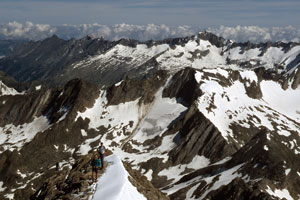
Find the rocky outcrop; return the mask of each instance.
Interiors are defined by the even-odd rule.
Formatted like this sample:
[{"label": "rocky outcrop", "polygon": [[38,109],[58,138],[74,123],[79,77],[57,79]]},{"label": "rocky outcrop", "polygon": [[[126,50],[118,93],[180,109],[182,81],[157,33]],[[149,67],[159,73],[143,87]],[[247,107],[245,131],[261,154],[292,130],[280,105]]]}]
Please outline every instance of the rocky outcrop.
[{"label": "rocky outcrop", "polygon": [[292,88],[294,89],[298,88],[298,87],[300,83],[300,68],[299,66],[293,78],[294,79],[292,84]]},{"label": "rocky outcrop", "polygon": [[[19,141],[5,138],[0,145],[0,180],[5,188],[0,193],[0,198],[13,193],[15,199],[46,199],[68,199],[85,198],[90,192],[88,180],[90,169],[88,163],[90,154],[100,141],[105,141],[107,147],[114,149],[122,155],[125,167],[129,173],[131,183],[149,199],[168,199],[165,195],[157,190],[168,191],[170,199],[206,198],[211,199],[272,199],[272,191],[287,189],[292,197],[297,198],[299,187],[299,136],[297,131],[298,123],[271,109],[258,103],[262,98],[260,83],[264,80],[282,81],[281,76],[263,68],[258,68],[254,71],[246,71],[244,75],[237,70],[207,69],[197,71],[192,68],[186,68],[173,75],[168,72],[158,70],[142,78],[126,78],[122,81],[105,89],[78,79],[71,80],[65,85],[52,89],[44,87],[40,89],[32,89],[22,95],[0,97],[0,128],[5,131],[5,135],[22,137],[24,133],[33,133],[36,129],[23,129],[39,117],[43,118],[46,128],[35,132],[31,139]],[[244,105],[232,112],[236,106],[227,102],[233,101],[238,103],[239,95],[243,95],[243,100],[257,103],[250,106]],[[64,163],[62,173],[57,174],[54,168],[56,162]],[[213,121],[215,115],[219,114],[217,108],[227,113]],[[228,123],[228,130],[221,132],[223,119]],[[133,117],[125,114],[116,112],[130,111],[135,110],[129,115],[138,115]],[[231,93],[231,88],[244,94]],[[157,60],[153,59],[150,63],[158,64]],[[172,170],[181,171],[174,175]],[[123,120],[117,117],[122,114]],[[86,42],[93,39],[85,38]],[[165,112],[164,106],[168,107]]]},{"label": "rocky outcrop", "polygon": [[163,86],[168,76],[167,72],[165,71],[158,71],[158,72],[154,74],[146,79],[136,80],[127,78],[118,85],[113,85],[107,89],[107,95],[108,105],[118,105],[118,104],[136,100],[136,99],[140,98],[140,103],[142,103],[147,104],[152,102],[154,98],[155,93]]},{"label": "rocky outcrop", "polygon": [[[91,164],[90,164],[93,153],[83,156],[76,161],[71,170],[66,168],[62,170],[46,180],[42,185],[30,198],[31,200],[54,199],[68,199],[72,200],[77,199],[90,199],[93,195],[95,191],[93,191],[91,179],[92,175],[91,170],[92,172]],[[136,170],[131,169],[126,163],[124,166],[127,171],[129,175],[128,177],[133,186],[142,194],[149,200],[168,200],[169,198],[167,197],[157,189],[148,181],[146,177],[141,174]],[[101,180],[101,177],[105,171],[108,165],[106,162],[103,169],[99,171],[98,176]],[[110,181],[116,181],[115,179]],[[108,156],[111,152],[107,154]]]},{"label": "rocky outcrop", "polygon": [[[95,130],[88,130],[88,122],[80,119],[74,122],[78,110],[83,110],[93,105],[95,99],[99,93],[99,88],[80,80],[73,80],[63,87],[51,90],[49,89],[32,92],[23,95],[9,96],[2,96],[0,99],[5,101],[5,104],[0,104],[1,115],[0,113],[1,123],[0,128],[10,124],[21,129],[28,126],[29,130],[23,129],[26,134],[35,134],[31,140],[27,142],[19,141],[17,147],[13,144],[5,142],[0,144],[1,156],[0,179],[8,189],[7,193],[15,187],[15,199],[22,199],[31,194],[42,181],[53,175],[54,171],[49,169],[57,162],[73,163],[71,158],[76,156],[73,152],[86,138],[93,137],[97,134],[101,134],[106,129],[100,129],[96,132]],[[34,130],[40,125],[29,125],[37,118],[43,116],[47,119],[48,129],[40,132],[34,133]],[[0,134],[8,134],[9,141],[16,140],[18,136],[10,130]],[[87,135],[84,138],[80,130],[86,130]],[[26,191],[19,188],[20,184],[25,185]],[[94,143],[95,146],[99,143]]]},{"label": "rocky outcrop", "polygon": [[178,134],[177,147],[170,151],[169,154],[170,157],[174,163],[174,165],[185,163],[190,163],[196,155],[202,155],[210,159],[211,162],[215,162],[220,160],[234,153],[238,149],[234,145],[230,144],[223,138],[221,134],[215,126],[201,113],[198,110],[193,104],[183,119],[183,125]]},{"label": "rocky outcrop", "polygon": [[1,38],[0,43],[0,56],[6,56],[10,54],[15,50],[21,45],[26,42],[28,41],[24,40],[2,40]]},{"label": "rocky outcrop", "polygon": [[[91,187],[92,181],[92,172],[91,161],[93,154],[92,153],[78,159],[72,167],[72,169],[65,168],[61,170],[54,175],[48,178],[36,192],[32,195],[30,197],[31,200],[56,199],[67,199],[71,200],[76,199],[89,199],[93,194],[93,188]],[[99,170],[99,177],[103,174],[107,166],[105,162],[103,170]]]},{"label": "rocky outcrop", "polygon": [[188,106],[192,105],[192,104],[202,93],[199,87],[199,85],[195,79],[195,70],[191,68],[185,68],[185,69],[175,74],[172,78],[169,85],[163,90],[163,97],[173,98],[174,97],[181,103]]},{"label": "rocky outcrop", "polygon": [[[277,136],[271,136],[272,133],[266,130],[261,130],[243,147],[233,154],[230,160],[222,164],[212,165],[194,172],[183,177],[177,184],[191,180],[199,177],[197,182],[196,180],[192,186],[197,187],[191,196],[195,198],[216,199],[281,199],[268,192],[270,190],[288,190],[290,196],[296,199],[298,194],[292,191],[299,191],[299,179],[297,176],[293,176],[293,170],[298,170],[299,168],[298,155],[291,149],[282,144],[280,140]],[[190,190],[191,186],[182,189],[177,192],[170,195],[170,199],[182,199],[182,191],[186,191]],[[233,169],[235,170],[224,176],[227,172]],[[228,182],[220,185],[220,181]],[[232,175],[232,181],[229,181]],[[206,182],[210,180],[213,182]],[[212,190],[209,188],[215,188]]]}]

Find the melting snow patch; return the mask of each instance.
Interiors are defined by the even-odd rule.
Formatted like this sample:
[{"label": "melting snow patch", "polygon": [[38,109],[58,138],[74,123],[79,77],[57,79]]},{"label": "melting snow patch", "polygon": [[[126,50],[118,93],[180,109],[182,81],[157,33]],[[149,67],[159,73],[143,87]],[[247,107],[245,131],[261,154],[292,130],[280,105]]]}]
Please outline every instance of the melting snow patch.
[{"label": "melting snow patch", "polygon": [[290,192],[286,189],[281,190],[277,189],[275,189],[274,193],[271,188],[268,185],[266,191],[267,192],[271,195],[278,197],[281,199],[286,198],[288,200],[293,200],[293,199],[289,193]]},{"label": "melting snow patch", "polygon": [[120,84],[124,81],[123,80],[115,84],[116,88],[117,87],[120,85],[122,85]]},{"label": "melting snow patch", "polygon": [[64,145],[64,152],[68,152],[72,154],[74,153],[75,149],[74,147],[73,149],[69,147],[65,144]]},{"label": "melting snow patch", "polygon": [[[176,118],[180,116],[181,113],[187,110],[187,108],[177,102],[175,98],[169,99],[171,98],[162,98],[162,88],[157,93],[153,104],[149,111],[145,116],[143,120],[141,121],[139,126],[136,131],[136,136],[133,138],[142,143],[147,140],[154,138],[158,135],[160,135],[167,130],[167,128]],[[164,138],[163,143],[160,150],[161,152],[166,151],[165,145],[174,145],[173,140],[174,136],[168,136]],[[167,147],[170,148],[170,146]]]},{"label": "melting snow patch", "polygon": [[200,82],[202,76],[202,72],[201,74],[198,70],[195,74],[195,78],[198,83]]},{"label": "melting snow patch", "polygon": [[223,164],[232,159],[232,157],[227,157],[219,161],[212,164],[212,165],[216,165]]},{"label": "melting snow patch", "polygon": [[13,200],[14,198],[14,194],[8,194],[4,195],[6,198]]},{"label": "melting snow patch", "polygon": [[286,169],[285,172],[286,176],[287,175],[290,173],[291,169]]},{"label": "melting snow patch", "polygon": [[240,74],[243,79],[246,79],[250,81],[251,82],[258,82],[257,76],[254,71],[240,71]]},{"label": "melting snow patch", "polygon": [[153,170],[151,169],[149,170],[148,171],[148,172],[144,174],[150,182],[152,179]]},{"label": "melting snow patch", "polygon": [[40,90],[41,89],[41,85],[35,87],[36,90]]},{"label": "melting snow patch", "polygon": [[22,93],[17,92],[15,89],[7,87],[1,80],[0,82],[0,96],[5,95],[17,95]]},{"label": "melting snow patch", "polygon": [[78,152],[80,155],[84,155],[88,154],[88,153],[92,148],[90,145],[90,143],[94,142],[100,139],[101,135],[98,135],[97,137],[90,139],[84,140],[86,141],[82,144],[81,144]]},{"label": "melting snow patch", "polygon": [[38,132],[42,132],[49,128],[50,126],[48,120],[45,116],[41,116],[39,117],[35,117],[33,121],[32,122],[28,124],[26,123],[21,125],[15,126],[13,124],[9,124],[4,127],[0,127],[0,146],[1,144],[5,151],[6,150],[8,149],[12,151],[12,150],[16,148],[20,150],[25,143],[31,141],[35,136]]},{"label": "melting snow patch", "polygon": [[271,134],[269,133],[267,133],[267,139],[270,140],[271,140]]},{"label": "melting snow patch", "polygon": [[285,130],[280,130],[279,129],[278,134],[281,135],[288,137],[292,134],[291,133]]},{"label": "melting snow patch", "polygon": [[181,164],[176,166],[170,167],[159,172],[158,175],[161,176],[165,176],[169,179],[174,179],[173,182],[176,182],[185,175],[183,173],[187,168],[190,169],[194,169],[194,170],[202,168],[208,166],[210,162],[210,160],[203,156],[196,155],[193,159],[189,164]]},{"label": "melting snow patch", "polygon": [[237,170],[241,168],[244,165],[242,164],[239,165],[235,167],[222,172],[219,174],[215,175],[211,177],[206,178],[202,179],[207,182],[207,185],[211,184],[213,180],[216,176],[219,176],[218,180],[207,190],[205,192],[201,197],[200,199],[204,199],[208,193],[214,190],[216,190],[220,188],[220,187],[224,185],[228,185],[231,181],[238,177],[242,177],[242,175],[237,173]]},{"label": "melting snow patch", "polygon": [[[101,126],[108,127],[117,128],[121,129],[126,126],[126,130],[131,131],[135,128],[127,126],[131,122],[136,125],[140,115],[141,114],[138,105],[139,99],[129,102],[123,103],[116,105],[106,106],[107,102],[106,93],[100,90],[100,94],[98,100],[97,98],[94,105],[92,108],[88,108],[82,113],[79,112],[75,120],[75,121],[80,117],[83,119],[90,118],[89,129],[96,129]],[[124,139],[120,137],[119,140]],[[119,141],[114,141],[117,142]]]},{"label": "melting snow patch", "polygon": [[0,182],[0,192],[2,192],[7,188],[2,186],[5,184],[1,181]]},{"label": "melting snow patch", "polygon": [[146,198],[141,194],[137,191],[137,190],[131,183],[128,179],[128,173],[125,169],[120,159],[117,155],[111,155],[106,158],[107,161],[109,165],[108,166],[104,174],[98,180],[96,191],[92,199],[95,200],[114,200],[127,199],[142,200],[146,200]]},{"label": "melting snow patch", "polygon": [[83,129],[81,129],[81,132],[82,136],[87,136],[87,132]]},{"label": "melting snow patch", "polygon": [[269,150],[267,146],[265,144],[264,146],[264,150],[268,151]]},{"label": "melting snow patch", "polygon": [[27,175],[20,172],[19,168],[17,171],[17,174],[21,176],[23,179],[27,177]]}]

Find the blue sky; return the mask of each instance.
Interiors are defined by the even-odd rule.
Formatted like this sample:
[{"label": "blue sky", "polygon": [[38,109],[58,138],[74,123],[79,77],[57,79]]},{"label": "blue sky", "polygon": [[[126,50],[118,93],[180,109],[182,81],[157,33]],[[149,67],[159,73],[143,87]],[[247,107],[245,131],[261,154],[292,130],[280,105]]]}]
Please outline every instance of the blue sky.
[{"label": "blue sky", "polygon": [[300,0],[203,0],[150,0],[146,1],[142,0],[54,0],[0,0],[0,23],[6,23],[12,21],[24,22],[29,21],[36,23],[40,23],[53,25],[70,24],[74,24],[97,23],[110,25],[123,23],[140,25],[153,23],[156,24],[165,24],[169,26],[187,25],[204,27],[217,27],[221,25],[230,26],[240,25],[245,26],[251,25],[267,27],[272,27],[277,26],[281,27],[291,25],[295,27],[299,27],[300,11],[299,13]]}]

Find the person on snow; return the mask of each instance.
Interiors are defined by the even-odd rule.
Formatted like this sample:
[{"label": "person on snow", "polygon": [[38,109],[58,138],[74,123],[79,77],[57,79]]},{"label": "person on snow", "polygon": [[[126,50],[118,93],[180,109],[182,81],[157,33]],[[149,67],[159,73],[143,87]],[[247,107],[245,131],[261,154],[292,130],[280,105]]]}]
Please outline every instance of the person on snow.
[{"label": "person on snow", "polygon": [[106,150],[102,142],[101,141],[99,148],[98,146],[98,151],[100,156],[101,162],[102,164],[100,169],[102,170],[103,169],[104,159],[104,155]]},{"label": "person on snow", "polygon": [[97,181],[98,174],[98,170],[102,165],[100,160],[97,154],[96,153],[93,157],[92,162],[91,160],[92,170],[92,181],[95,182]]}]

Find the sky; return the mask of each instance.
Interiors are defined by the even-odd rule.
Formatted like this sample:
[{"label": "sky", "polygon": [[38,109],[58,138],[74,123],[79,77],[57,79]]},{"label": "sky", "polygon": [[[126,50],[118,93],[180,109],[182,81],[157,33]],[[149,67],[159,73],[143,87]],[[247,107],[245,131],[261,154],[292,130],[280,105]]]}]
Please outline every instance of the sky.
[{"label": "sky", "polygon": [[98,23],[109,25],[122,23],[139,25],[148,24],[165,24],[169,26],[188,25],[192,26],[215,27],[222,25],[226,26],[247,25],[251,25],[268,27],[293,25],[299,27],[298,19],[300,19],[300,14],[299,10],[300,4],[300,0],[146,0],[52,0],[0,0],[0,18],[2,23],[13,21],[23,22],[27,21],[52,25]]},{"label": "sky", "polygon": [[[146,0],[35,0],[0,0],[0,38],[6,38],[23,37],[31,39],[41,39],[54,33],[66,38],[75,37],[80,37],[86,34],[102,35],[107,38],[113,40],[123,37],[130,37],[141,40],[154,39],[161,39],[165,37],[187,36],[195,33],[201,30],[209,30],[222,36],[234,37],[227,39],[247,40],[250,31],[255,36],[251,36],[250,41],[279,40],[298,41],[300,37],[300,25],[298,22],[300,18],[300,13],[298,9],[300,6],[300,0]],[[246,34],[244,39],[242,34]]]}]

